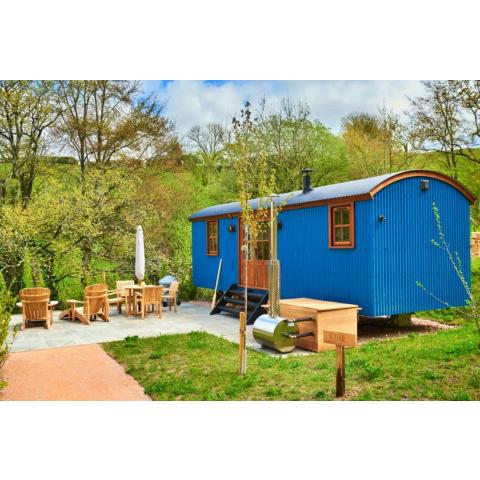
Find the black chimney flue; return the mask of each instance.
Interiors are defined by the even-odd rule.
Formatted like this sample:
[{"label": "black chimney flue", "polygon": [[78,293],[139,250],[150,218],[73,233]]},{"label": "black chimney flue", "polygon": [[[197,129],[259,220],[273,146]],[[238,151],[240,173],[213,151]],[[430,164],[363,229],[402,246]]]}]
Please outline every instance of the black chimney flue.
[{"label": "black chimney flue", "polygon": [[310,174],[313,170],[309,168],[306,168],[302,170],[303,182],[303,194],[305,194],[311,191],[312,191]]}]

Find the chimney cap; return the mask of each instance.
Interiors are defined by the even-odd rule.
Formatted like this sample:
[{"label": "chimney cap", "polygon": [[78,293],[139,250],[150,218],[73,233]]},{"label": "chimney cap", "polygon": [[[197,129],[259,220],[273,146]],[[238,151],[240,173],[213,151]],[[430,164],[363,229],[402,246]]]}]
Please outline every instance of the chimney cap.
[{"label": "chimney cap", "polygon": [[302,168],[303,183],[302,194],[306,194],[313,190],[311,186],[311,179],[309,174],[313,171],[312,169],[308,168],[304,168],[303,170]]}]

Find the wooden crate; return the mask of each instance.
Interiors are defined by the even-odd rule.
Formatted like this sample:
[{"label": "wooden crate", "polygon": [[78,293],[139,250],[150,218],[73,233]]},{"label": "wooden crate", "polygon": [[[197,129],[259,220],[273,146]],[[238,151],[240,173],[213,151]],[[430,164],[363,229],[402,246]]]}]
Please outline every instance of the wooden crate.
[{"label": "wooden crate", "polygon": [[314,331],[314,336],[301,338],[297,340],[297,346],[311,351],[318,352],[325,350],[335,349],[335,345],[329,344],[323,342],[323,330],[329,330],[339,332],[354,334],[356,341],[357,335],[357,318],[359,307],[355,305],[304,298],[298,298],[294,299],[280,300],[280,316],[287,318],[299,318],[311,316],[315,321],[298,323],[300,333],[310,331]]}]

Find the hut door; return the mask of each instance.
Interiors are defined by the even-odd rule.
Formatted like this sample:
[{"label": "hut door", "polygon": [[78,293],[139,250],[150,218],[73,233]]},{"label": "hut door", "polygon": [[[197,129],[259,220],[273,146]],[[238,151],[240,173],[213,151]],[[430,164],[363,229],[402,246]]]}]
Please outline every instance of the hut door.
[{"label": "hut door", "polygon": [[241,250],[241,245],[243,244],[244,234],[243,224],[240,221],[239,238],[239,284],[245,287],[245,262],[248,262],[248,277],[247,286],[250,288],[268,289],[268,267],[270,256],[270,234],[267,222],[261,222],[265,225],[260,230],[257,240],[250,246],[250,259],[246,259],[246,252]]}]

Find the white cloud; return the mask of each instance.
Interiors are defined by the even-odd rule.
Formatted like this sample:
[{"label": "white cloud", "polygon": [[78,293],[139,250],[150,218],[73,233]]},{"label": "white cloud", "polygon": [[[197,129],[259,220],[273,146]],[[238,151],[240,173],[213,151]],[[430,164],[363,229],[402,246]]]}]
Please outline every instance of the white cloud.
[{"label": "white cloud", "polygon": [[144,83],[146,91],[156,90],[163,99],[167,100],[167,115],[176,122],[178,131],[182,136],[194,125],[198,124],[202,125],[212,121],[229,124],[234,115],[238,113],[245,101],[249,100],[255,108],[262,97],[266,98],[268,104],[274,108],[279,105],[282,98],[287,96],[293,100],[306,101],[310,107],[312,118],[320,120],[335,132],[339,131],[342,118],[353,112],[376,112],[379,106],[384,104],[401,113],[408,108],[408,96],[415,96],[423,92],[423,87],[420,81],[229,81],[225,82],[179,81],[164,83],[149,81]]}]

